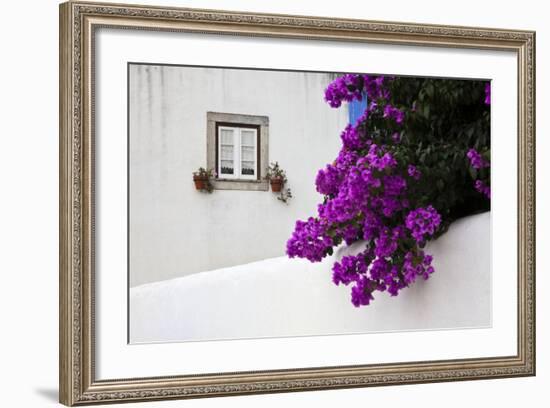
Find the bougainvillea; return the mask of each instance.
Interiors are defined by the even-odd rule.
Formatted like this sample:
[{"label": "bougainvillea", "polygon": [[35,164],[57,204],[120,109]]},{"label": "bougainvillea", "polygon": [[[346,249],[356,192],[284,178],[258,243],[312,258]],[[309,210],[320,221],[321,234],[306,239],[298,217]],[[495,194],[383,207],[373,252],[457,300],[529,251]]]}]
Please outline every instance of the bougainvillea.
[{"label": "bougainvillea", "polygon": [[350,123],[341,133],[342,147],[335,160],[319,171],[315,181],[317,191],[325,197],[318,207],[316,216],[296,223],[295,229],[287,244],[287,256],[304,258],[316,263],[332,253],[337,246],[361,241],[365,244],[359,254],[344,256],[333,265],[333,283],[351,286],[351,302],[357,307],[370,304],[374,291],[385,291],[394,296],[420,278],[427,279],[434,272],[432,257],[423,250],[427,242],[440,236],[456,218],[489,210],[490,206],[490,82],[421,78],[408,78],[347,74],[337,78],[326,88],[325,99],[332,108],[339,108],[343,103],[367,99],[366,110],[356,123]]},{"label": "bougainvillea", "polygon": [[[475,189],[480,193],[484,195],[490,199],[491,195],[490,184],[490,175],[488,171],[483,169],[490,168],[490,164],[489,160],[485,158],[478,152],[472,148],[467,152],[467,156],[470,161],[470,165],[472,169],[474,169],[476,176],[474,177],[480,177],[480,179],[476,179],[474,183]],[[485,155],[489,155],[489,151],[485,150]]]}]

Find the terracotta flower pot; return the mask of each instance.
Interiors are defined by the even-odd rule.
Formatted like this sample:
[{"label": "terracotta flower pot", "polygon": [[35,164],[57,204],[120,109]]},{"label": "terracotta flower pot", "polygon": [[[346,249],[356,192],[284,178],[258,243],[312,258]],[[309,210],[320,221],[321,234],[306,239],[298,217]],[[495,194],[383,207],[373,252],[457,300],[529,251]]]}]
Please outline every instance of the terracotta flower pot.
[{"label": "terracotta flower pot", "polygon": [[282,179],[278,178],[275,178],[270,180],[271,188],[272,192],[280,192],[282,189],[284,183]]},{"label": "terracotta flower pot", "polygon": [[203,176],[193,176],[193,180],[195,185],[196,190],[206,190],[207,186],[208,178]]}]

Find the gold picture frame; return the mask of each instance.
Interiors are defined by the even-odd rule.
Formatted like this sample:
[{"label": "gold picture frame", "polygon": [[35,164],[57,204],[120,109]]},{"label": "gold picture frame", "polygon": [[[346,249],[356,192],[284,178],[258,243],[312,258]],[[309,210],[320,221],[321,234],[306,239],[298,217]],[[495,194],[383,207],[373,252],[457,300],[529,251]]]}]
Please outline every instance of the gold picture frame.
[{"label": "gold picture frame", "polygon": [[[67,405],[115,402],[124,402],[325,389],[525,376],[535,375],[535,32],[525,31],[341,19],[207,10],[77,2],[60,4],[60,333],[60,402]],[[518,346],[517,355],[454,360],[296,369],[167,377],[97,380],[95,376],[94,329],[94,124],[93,120],[94,102],[93,82],[94,32],[99,27],[106,27],[273,37],[368,42],[383,44],[412,45],[511,51],[517,54],[518,130],[518,261],[517,270],[518,320],[517,324]]]}]

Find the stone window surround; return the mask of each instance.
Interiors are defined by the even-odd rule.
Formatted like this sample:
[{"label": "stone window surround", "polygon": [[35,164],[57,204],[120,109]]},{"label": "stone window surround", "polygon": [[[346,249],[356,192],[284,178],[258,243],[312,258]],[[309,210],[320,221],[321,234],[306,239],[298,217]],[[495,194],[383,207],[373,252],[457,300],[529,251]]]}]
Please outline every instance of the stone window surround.
[{"label": "stone window surround", "polygon": [[269,183],[265,178],[267,169],[269,162],[268,145],[269,139],[269,120],[267,116],[212,112],[207,112],[207,169],[217,169],[216,156],[216,123],[219,122],[260,126],[260,143],[259,150],[260,154],[259,167],[260,180],[222,180],[215,178],[212,182],[214,189],[223,190],[265,191],[269,191]]}]

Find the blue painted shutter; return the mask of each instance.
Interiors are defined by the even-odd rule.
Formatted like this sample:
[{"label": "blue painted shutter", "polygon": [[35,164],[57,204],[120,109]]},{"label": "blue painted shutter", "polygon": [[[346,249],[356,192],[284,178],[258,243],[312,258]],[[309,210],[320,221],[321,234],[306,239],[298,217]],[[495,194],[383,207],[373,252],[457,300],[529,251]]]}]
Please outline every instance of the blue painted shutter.
[{"label": "blue painted shutter", "polygon": [[355,125],[355,124],[359,117],[363,114],[367,107],[367,97],[364,93],[362,100],[355,100],[348,104],[349,122],[350,124]]}]

